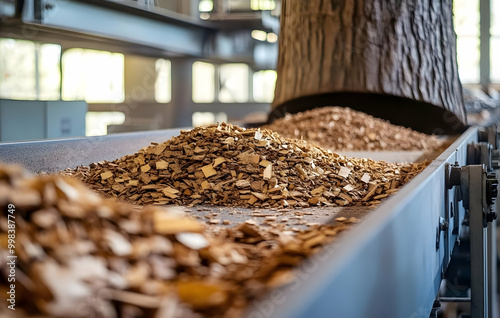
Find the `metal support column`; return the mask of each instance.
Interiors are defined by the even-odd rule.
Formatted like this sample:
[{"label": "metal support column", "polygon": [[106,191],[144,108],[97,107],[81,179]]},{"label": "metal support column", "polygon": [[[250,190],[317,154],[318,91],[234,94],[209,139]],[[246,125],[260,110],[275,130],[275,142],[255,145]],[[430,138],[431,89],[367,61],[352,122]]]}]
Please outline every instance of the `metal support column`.
[{"label": "metal support column", "polygon": [[496,304],[497,302],[497,256],[496,231],[497,223],[495,219],[487,229],[487,240],[488,248],[487,255],[488,277],[488,317],[493,318],[498,318],[498,312]]},{"label": "metal support column", "polygon": [[490,0],[480,0],[479,6],[480,8],[480,82],[482,90],[486,93],[488,93],[489,86],[490,82],[490,23],[491,17],[490,7],[491,5]]},{"label": "metal support column", "polygon": [[484,226],[484,209],[485,203],[486,183],[482,181],[485,174],[483,165],[472,165],[467,167],[468,172],[469,200],[470,228],[470,242],[471,264],[471,317],[475,318],[488,317],[488,287],[487,274],[488,274],[486,258],[487,242],[486,228]]},{"label": "metal support column", "polygon": [[171,69],[172,79],[174,79],[171,84],[172,90],[171,88],[172,94],[171,103],[175,108],[175,112],[170,127],[188,127],[192,125],[192,108],[193,103],[192,96],[192,86],[193,77],[192,66],[195,59],[189,58],[171,58]]}]

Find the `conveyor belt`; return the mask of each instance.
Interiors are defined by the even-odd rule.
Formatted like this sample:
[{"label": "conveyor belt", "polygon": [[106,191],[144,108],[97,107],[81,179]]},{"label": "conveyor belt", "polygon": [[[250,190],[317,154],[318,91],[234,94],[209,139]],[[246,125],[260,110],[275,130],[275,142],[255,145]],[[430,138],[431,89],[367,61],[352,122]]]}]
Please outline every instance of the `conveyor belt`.
[{"label": "conveyor belt", "polygon": [[272,223],[281,224],[286,228],[301,228],[313,223],[324,224],[332,224],[336,222],[335,219],[341,217],[349,218],[354,217],[361,220],[375,207],[367,206],[345,207],[318,207],[303,209],[277,209],[273,210],[265,209],[234,208],[226,207],[201,206],[194,207],[181,207],[182,210],[202,221],[210,222],[210,220],[220,220],[221,222],[215,224],[223,225],[222,220],[227,220],[231,222],[229,226],[252,219],[259,224],[264,225]]},{"label": "conveyor belt", "polygon": [[[252,218],[261,223],[265,223],[266,215],[274,214],[279,220],[287,217],[289,227],[300,226],[309,223],[332,223],[337,216],[358,217],[364,220],[340,237],[321,254],[308,261],[300,271],[296,282],[279,290],[280,297],[268,297],[257,303],[249,310],[248,317],[322,317],[327,313],[333,317],[395,317],[428,316],[439,287],[442,271],[446,268],[457,236],[452,233],[453,227],[448,228],[447,239],[441,232],[439,247],[436,251],[436,231],[440,217],[444,217],[455,198],[454,191],[444,191],[445,164],[457,161],[461,166],[466,164],[467,143],[477,141],[477,128],[470,128],[421,173],[396,193],[373,209],[365,207],[345,208],[312,208],[300,210],[260,210],[211,207],[181,208],[203,219],[208,215],[221,220],[227,219],[234,223]],[[0,161],[21,163],[33,172],[53,172],[102,160],[111,160],[136,151],[152,142],[162,142],[179,133],[178,129],[154,132],[122,134],[101,137],[19,143],[0,144]],[[461,206],[455,205],[455,217],[460,228],[465,212]],[[388,161],[399,161],[394,152],[385,158],[377,157]],[[417,159],[422,154],[413,154]]]}]

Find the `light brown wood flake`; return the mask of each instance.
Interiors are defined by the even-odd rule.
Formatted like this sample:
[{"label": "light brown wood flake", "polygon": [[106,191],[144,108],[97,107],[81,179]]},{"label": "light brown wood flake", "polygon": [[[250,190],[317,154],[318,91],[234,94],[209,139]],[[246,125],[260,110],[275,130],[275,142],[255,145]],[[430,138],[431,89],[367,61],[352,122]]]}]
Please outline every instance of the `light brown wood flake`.
[{"label": "light brown wood flake", "polygon": [[156,169],[157,170],[164,170],[168,169],[168,167],[169,163],[164,160],[160,160],[155,163]]},{"label": "light brown wood flake", "polygon": [[249,188],[251,185],[249,181],[247,180],[237,180],[235,184],[237,188]]},{"label": "light brown wood flake", "polygon": [[131,186],[138,186],[139,184],[139,180],[129,180],[128,185]]},{"label": "light brown wood flake", "polygon": [[145,173],[146,172],[150,171],[151,170],[151,166],[148,164],[141,166],[141,172]]},{"label": "light brown wood flake", "polygon": [[179,191],[176,189],[171,187],[168,187],[161,189],[162,193],[166,196],[173,199],[177,198],[178,196]]},{"label": "light brown wood flake", "polygon": [[214,168],[223,163],[226,162],[226,159],[222,157],[219,157],[215,159],[213,165]]},{"label": "light brown wood flake", "polygon": [[228,137],[221,143],[225,144],[232,145],[235,143],[235,139],[232,137]]},{"label": "light brown wood flake", "polygon": [[266,167],[270,164],[272,163],[267,160],[262,160],[259,164],[260,166],[265,167]]},{"label": "light brown wood flake", "polygon": [[370,180],[370,175],[368,173],[364,173],[361,178],[361,181],[365,183],[368,183]]},{"label": "light brown wood flake", "polygon": [[342,166],[341,168],[340,166],[340,169],[338,173],[338,175],[344,178],[347,178],[351,172],[352,171],[348,168]]},{"label": "light brown wood flake", "polygon": [[255,203],[259,200],[255,195],[253,195],[248,199],[247,203],[250,205],[253,205]]},{"label": "light brown wood flake", "polygon": [[374,200],[379,200],[383,198],[385,198],[390,194],[386,193],[385,194],[381,194],[373,197]]},{"label": "light brown wood flake", "polygon": [[145,159],[143,155],[138,155],[138,156],[134,158],[134,162],[138,164],[139,165],[144,165],[145,163]]},{"label": "light brown wood flake", "polygon": [[213,168],[212,164],[208,164],[210,165],[203,166],[202,169],[203,175],[204,173],[205,178],[208,178],[212,176],[217,174],[217,171]]},{"label": "light brown wood flake", "polygon": [[194,150],[194,153],[198,154],[202,154],[207,152],[209,151],[205,148],[198,146],[196,146]]},{"label": "light brown wood flake", "polygon": [[209,185],[208,181],[204,180],[201,184],[202,191],[203,190],[211,189],[210,188],[210,183]]},{"label": "light brown wood flake", "polygon": [[372,188],[365,196],[362,200],[363,201],[368,201],[375,193],[378,189],[378,186],[373,186]]},{"label": "light brown wood flake", "polygon": [[271,179],[272,175],[272,164],[268,164],[264,170],[263,174],[263,178],[264,180],[268,180]]},{"label": "light brown wood flake", "polygon": [[113,172],[109,171],[107,171],[105,172],[100,174],[102,180],[105,180],[110,178],[113,177]]},{"label": "light brown wood flake", "polygon": [[203,226],[198,222],[194,220],[183,217],[174,216],[172,213],[166,210],[157,210],[154,214],[154,229],[156,233],[161,234],[175,234],[185,232],[203,232]]},{"label": "light brown wood flake", "polygon": [[348,192],[349,192],[355,189],[355,187],[353,185],[349,184],[348,184],[342,188],[344,189],[344,190]]},{"label": "light brown wood flake", "polygon": [[167,146],[166,143],[163,143],[155,147],[154,148],[154,154],[159,155],[165,150]]},{"label": "light brown wood flake", "polygon": [[321,187],[316,188],[311,191],[311,195],[317,195],[321,194],[326,191],[326,188],[323,186],[319,186]]},{"label": "light brown wood flake", "polygon": [[259,140],[259,142],[257,144],[258,147],[266,147],[270,146],[270,141],[268,140]]}]

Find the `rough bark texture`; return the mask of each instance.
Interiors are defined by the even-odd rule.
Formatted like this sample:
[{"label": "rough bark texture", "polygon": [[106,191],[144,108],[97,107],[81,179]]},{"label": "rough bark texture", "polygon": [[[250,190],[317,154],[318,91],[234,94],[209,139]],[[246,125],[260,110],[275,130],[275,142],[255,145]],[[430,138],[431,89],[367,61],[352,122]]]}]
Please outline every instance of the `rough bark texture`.
[{"label": "rough bark texture", "polygon": [[[282,5],[281,28],[279,47],[278,76],[272,113],[270,119],[292,109],[298,110],[324,105],[350,106],[379,116],[382,111],[374,108],[387,106],[385,118],[396,124],[414,125],[407,123],[416,120],[412,113],[421,111],[441,117],[433,124],[444,126],[422,129],[437,132],[462,129],[466,121],[461,85],[458,76],[456,57],[456,38],[453,27],[452,0],[284,0]],[[320,105],[311,105],[310,95]],[[373,93],[379,98],[371,105]],[[350,104],[363,103],[360,107]]]}]

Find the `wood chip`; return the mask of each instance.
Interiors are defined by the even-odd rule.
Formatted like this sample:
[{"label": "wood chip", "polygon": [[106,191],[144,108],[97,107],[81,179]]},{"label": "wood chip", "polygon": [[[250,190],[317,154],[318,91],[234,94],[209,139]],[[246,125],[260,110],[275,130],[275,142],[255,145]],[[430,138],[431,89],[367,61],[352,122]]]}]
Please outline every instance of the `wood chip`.
[{"label": "wood chip", "polygon": [[355,189],[355,187],[353,185],[349,184],[343,187],[343,189],[347,191],[348,192],[349,192]]},{"label": "wood chip", "polygon": [[155,163],[156,167],[156,170],[164,170],[168,168],[169,163],[163,160],[161,160]]},{"label": "wood chip", "polygon": [[177,233],[175,236],[177,240],[185,246],[193,250],[198,250],[209,246],[209,242],[207,240],[202,234],[196,233]]},{"label": "wood chip", "polygon": [[226,162],[226,159],[222,157],[219,157],[215,159],[213,165],[214,168],[223,163],[224,162]]},{"label": "wood chip", "polygon": [[164,195],[170,198],[174,199],[178,197],[178,195],[176,195],[180,192],[176,189],[171,187],[167,187],[160,190],[164,193]]},{"label": "wood chip", "polygon": [[110,178],[113,177],[113,173],[111,171],[107,171],[105,172],[100,174],[102,180],[105,180]]},{"label": "wood chip", "polygon": [[262,160],[259,164],[260,166],[265,167],[266,167],[270,164],[272,163],[266,160]]},{"label": "wood chip", "polygon": [[364,173],[362,177],[361,176],[361,181],[365,183],[368,183],[370,180],[370,175],[368,173]]},{"label": "wood chip", "polygon": [[326,188],[323,186],[321,186],[311,191],[311,195],[317,195],[321,194],[326,191]]},{"label": "wood chip", "polygon": [[263,178],[264,180],[268,180],[271,179],[272,175],[272,164],[268,164],[264,170],[263,174]]},{"label": "wood chip", "polygon": [[236,181],[235,185],[237,186],[235,187],[242,188],[249,188],[251,185],[249,181],[247,180],[239,180],[237,181]]},{"label": "wood chip", "polygon": [[217,171],[213,168],[212,164],[208,165],[207,165],[203,167],[202,168],[203,173],[206,179],[212,176],[217,174]]},{"label": "wood chip", "polygon": [[161,234],[175,234],[185,232],[201,232],[203,229],[202,225],[197,221],[185,218],[173,216],[172,214],[167,211],[162,211],[160,210],[155,212],[154,217],[154,229],[156,233]]},{"label": "wood chip", "polygon": [[338,175],[344,178],[347,178],[351,172],[351,170],[345,167],[340,167],[340,171],[339,169]]}]

